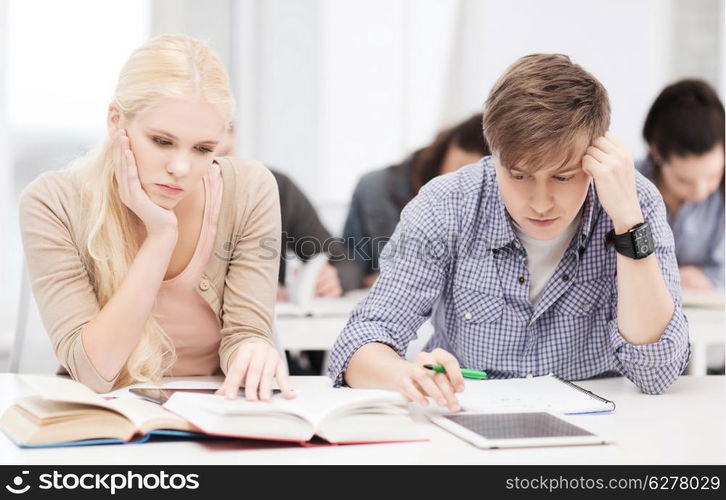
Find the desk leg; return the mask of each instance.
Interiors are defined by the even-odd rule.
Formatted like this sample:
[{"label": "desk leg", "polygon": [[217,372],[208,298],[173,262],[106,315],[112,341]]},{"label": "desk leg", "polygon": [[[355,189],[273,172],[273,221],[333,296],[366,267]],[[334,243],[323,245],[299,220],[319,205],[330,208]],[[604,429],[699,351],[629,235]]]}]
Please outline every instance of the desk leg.
[{"label": "desk leg", "polygon": [[692,343],[692,351],[687,370],[688,374],[696,376],[706,375],[707,371],[707,344],[703,343]]},{"label": "desk leg", "polygon": [[326,350],[325,352],[324,350],[324,356],[322,366],[322,371],[321,375],[328,376],[328,370],[330,359],[330,351]]}]

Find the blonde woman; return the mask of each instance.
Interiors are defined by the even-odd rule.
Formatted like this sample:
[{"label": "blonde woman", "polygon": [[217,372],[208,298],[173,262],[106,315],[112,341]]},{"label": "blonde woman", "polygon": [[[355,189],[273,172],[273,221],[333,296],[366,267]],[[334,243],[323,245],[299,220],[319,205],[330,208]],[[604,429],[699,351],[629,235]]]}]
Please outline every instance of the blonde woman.
[{"label": "blonde woman", "polygon": [[270,172],[257,162],[215,157],[215,150],[234,114],[234,101],[223,64],[205,44],[185,36],[160,36],[136,50],[122,68],[107,117],[108,136],[101,146],[61,171],[44,173],[27,187],[20,200],[20,219],[23,242],[34,294],[58,359],[73,378],[100,392],[140,381],[157,381],[163,376],[211,375],[223,371],[227,376],[219,391],[234,399],[243,385],[247,399],[269,399],[274,377],[287,398],[294,396],[288,387],[286,367],[272,341],[272,321],[279,261],[280,213],[276,184]]}]

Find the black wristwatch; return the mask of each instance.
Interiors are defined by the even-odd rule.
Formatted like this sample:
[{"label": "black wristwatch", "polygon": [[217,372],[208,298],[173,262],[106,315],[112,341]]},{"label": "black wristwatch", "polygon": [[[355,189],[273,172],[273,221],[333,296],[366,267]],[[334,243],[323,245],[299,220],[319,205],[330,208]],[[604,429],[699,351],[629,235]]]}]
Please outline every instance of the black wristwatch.
[{"label": "black wristwatch", "polygon": [[608,249],[613,244],[616,251],[622,255],[635,259],[642,259],[647,257],[654,252],[654,246],[651,229],[647,221],[636,225],[623,234],[615,234],[614,229],[608,232],[605,238],[605,244]]}]

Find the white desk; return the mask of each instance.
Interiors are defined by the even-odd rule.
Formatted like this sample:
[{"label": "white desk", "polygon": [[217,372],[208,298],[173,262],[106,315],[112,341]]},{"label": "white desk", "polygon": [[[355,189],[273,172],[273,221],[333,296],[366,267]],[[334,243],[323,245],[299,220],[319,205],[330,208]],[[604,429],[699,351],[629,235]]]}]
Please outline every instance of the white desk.
[{"label": "white desk", "polygon": [[275,325],[282,347],[286,350],[330,350],[338,336],[345,326],[352,311],[360,300],[367,294],[368,289],[352,290],[341,298],[333,299],[315,299],[305,308],[320,313],[314,316],[292,316],[288,313],[295,310],[296,306],[291,306],[287,303],[277,303]]},{"label": "white desk", "polygon": [[[0,433],[0,463],[9,464],[304,464],[720,464],[726,463],[726,445],[724,430],[726,423],[724,376],[693,377],[685,376],[676,381],[667,394],[656,396],[643,395],[625,377],[581,382],[582,386],[616,402],[618,410],[608,415],[589,415],[575,417],[578,424],[594,431],[610,432],[617,444],[592,446],[494,450],[479,450],[428,422],[416,407],[412,407],[417,427],[431,441],[410,443],[340,446],[309,448],[286,444],[238,440],[222,441],[185,441],[124,445],[24,450],[17,447]],[[15,375],[3,373],[0,377],[0,412],[4,410],[17,397],[27,394]],[[292,386],[299,388],[331,383],[325,377],[293,377]]]}]

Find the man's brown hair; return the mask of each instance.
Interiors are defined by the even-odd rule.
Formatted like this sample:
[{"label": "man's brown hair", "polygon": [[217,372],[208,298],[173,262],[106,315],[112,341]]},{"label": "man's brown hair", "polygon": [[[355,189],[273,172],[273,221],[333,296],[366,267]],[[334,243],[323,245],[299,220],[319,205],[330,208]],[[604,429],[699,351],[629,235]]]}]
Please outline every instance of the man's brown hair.
[{"label": "man's brown hair", "polygon": [[560,161],[571,162],[579,152],[583,134],[588,145],[592,140],[603,135],[609,129],[610,117],[610,106],[606,90],[596,78],[563,54],[532,54],[521,58],[513,64],[495,84],[485,103],[483,124],[484,134],[492,151],[497,154],[502,165],[507,168],[516,167],[534,171],[549,162]]}]

